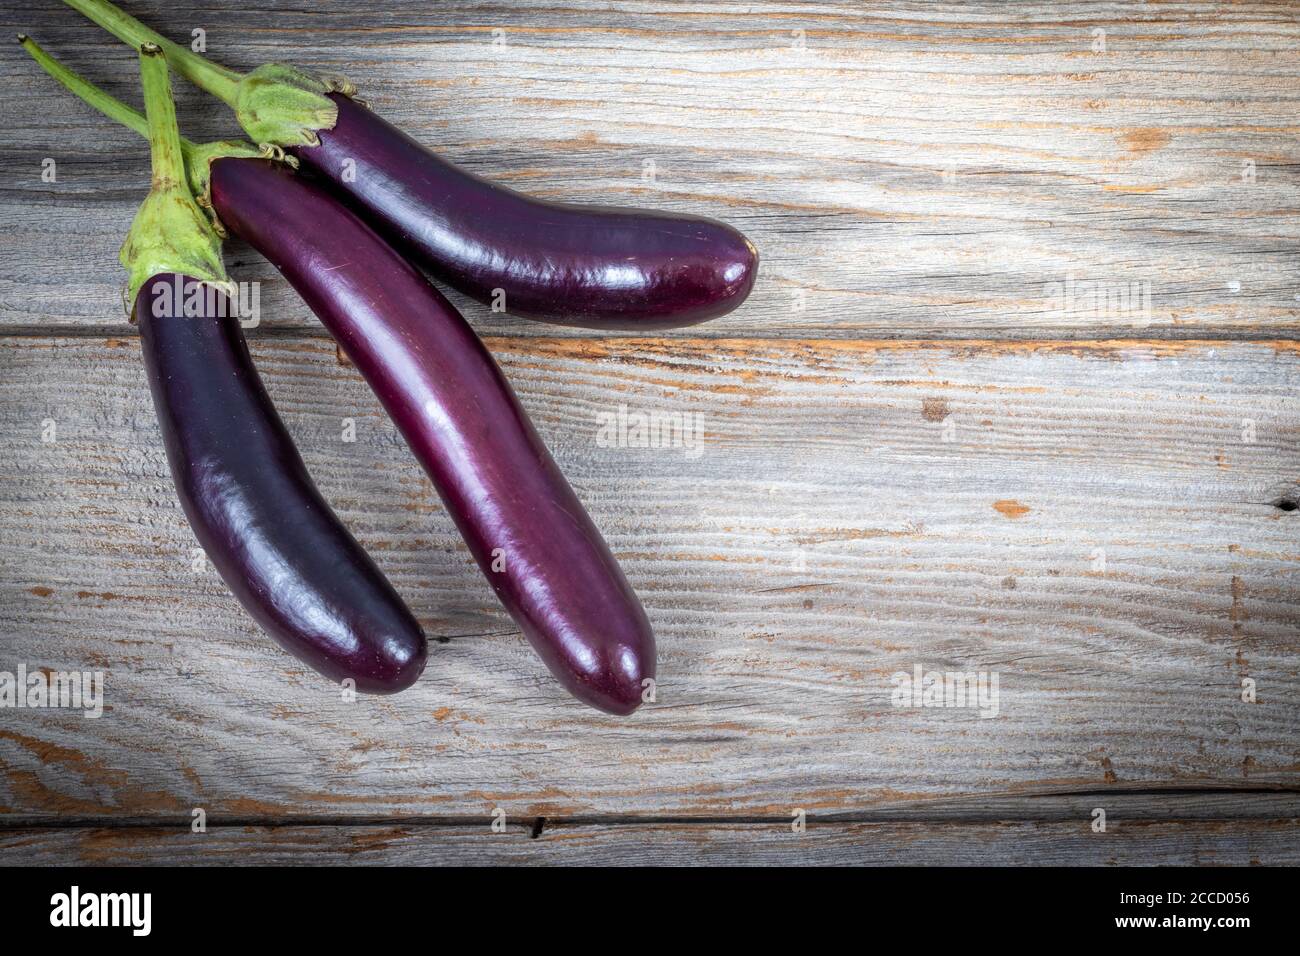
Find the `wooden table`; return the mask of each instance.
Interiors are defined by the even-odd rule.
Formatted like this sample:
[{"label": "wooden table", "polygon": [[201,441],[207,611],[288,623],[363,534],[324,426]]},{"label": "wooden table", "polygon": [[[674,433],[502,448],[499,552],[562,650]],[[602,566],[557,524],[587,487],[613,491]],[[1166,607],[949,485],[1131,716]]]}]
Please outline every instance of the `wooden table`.
[{"label": "wooden table", "polygon": [[[543,197],[659,207],[720,217],[746,231],[764,255],[760,282],[743,309],[704,327],[650,336],[594,334],[511,319],[454,296],[497,357],[645,602],[661,643],[657,699],[630,719],[607,718],[570,700],[546,673],[484,584],[434,492],[357,373],[269,265],[239,243],[226,249],[233,278],[261,283],[261,325],[248,333],[255,358],[320,487],[439,640],[423,681],[402,696],[352,700],[271,645],[202,560],[172,491],[134,331],[122,315],[116,250],[148,183],[144,144],[72,101],[10,44],[0,46],[6,105],[0,233],[0,670],[103,671],[107,705],[98,721],[68,710],[0,710],[0,862],[445,862],[1300,863],[1300,398],[1300,11],[1294,3],[542,3],[414,2],[222,5],[131,1],[126,7],[174,38],[204,28],[209,55],[242,70],[275,58],[350,75],[378,111],[464,167]],[[138,102],[131,52],[52,0],[3,1],[4,19],[118,94]],[[895,675],[924,670],[997,673],[999,710],[894,706]],[[600,417],[619,410],[698,416],[703,439],[692,447],[622,447],[598,440]],[[184,87],[181,120],[196,139],[236,133],[225,108]]]}]

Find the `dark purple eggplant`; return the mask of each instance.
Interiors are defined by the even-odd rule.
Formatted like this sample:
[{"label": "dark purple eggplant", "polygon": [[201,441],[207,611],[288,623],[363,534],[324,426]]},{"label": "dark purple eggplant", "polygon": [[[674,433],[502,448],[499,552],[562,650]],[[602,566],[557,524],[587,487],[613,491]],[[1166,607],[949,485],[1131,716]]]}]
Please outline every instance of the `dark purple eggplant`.
[{"label": "dark purple eggplant", "polygon": [[211,163],[211,204],[227,228],[262,253],[291,283],[365,376],[429,475],[488,581],[552,673],[580,700],[611,713],[628,714],[640,704],[645,684],[655,673],[655,639],[641,605],[599,533],[542,442],[494,360],[455,308],[413,267],[366,224],[319,185],[265,160],[226,158]]},{"label": "dark purple eggplant", "polygon": [[[259,250],[283,273],[338,340],[372,386],[428,472],[494,590],[553,673],[581,700],[612,713],[627,714],[636,708],[655,669],[654,637],[642,608],[594,525],[553,461],[498,368],[464,320],[430,282],[324,188],[268,161],[251,158],[248,144],[197,145],[180,142],[192,168],[188,172],[226,226]],[[58,81],[111,118],[143,132],[143,116],[97,89],[26,40],[27,51]]]},{"label": "dark purple eggplant", "polygon": [[626,208],[545,202],[477,177],[444,160],[348,96],[335,92],[328,95],[338,108],[335,125],[318,131],[319,145],[298,147],[293,152],[308,166],[336,184],[390,239],[418,253],[422,263],[440,280],[488,305],[498,293],[507,313],[593,328],[649,331],[696,324],[728,313],[747,297],[756,279],[758,255],[751,243],[732,227],[708,218]]},{"label": "dark purple eggplant", "polygon": [[229,104],[253,141],[293,149],[303,162],[330,180],[374,226],[417,257],[437,277],[479,301],[502,306],[511,314],[584,327],[645,331],[692,325],[726,314],[745,300],[757,278],[758,252],[738,230],[708,218],[626,208],[565,204],[538,200],[470,174],[431,152],[352,98],[353,88],[346,81],[318,79],[292,67],[270,63],[244,76],[209,61],[188,49],[166,40],[105,0],[64,0],[68,4],[128,43],[159,43],[176,71]]},{"label": "dark purple eggplant", "polygon": [[[286,650],[333,681],[353,680],[358,691],[389,694],[411,686],[424,670],[428,650],[422,630],[393,587],[321,498],[253,366],[234,308],[214,289],[193,297],[194,278],[162,273],[145,281],[135,302],[145,365],[174,483],[191,528],[229,588],[258,623]],[[187,300],[204,302],[197,312],[183,308]]]},{"label": "dark purple eggplant", "polygon": [[411,686],[425,667],[428,646],[422,630],[394,589],[321,498],[257,375],[229,298],[218,236],[188,190],[165,61],[156,47],[143,47],[141,67],[153,158],[153,184],[121,252],[131,278],[127,296],[140,329],[145,365],[174,483],[192,530],[229,587],[252,616],[287,651],[336,682],[351,678],[360,692],[391,693]]}]

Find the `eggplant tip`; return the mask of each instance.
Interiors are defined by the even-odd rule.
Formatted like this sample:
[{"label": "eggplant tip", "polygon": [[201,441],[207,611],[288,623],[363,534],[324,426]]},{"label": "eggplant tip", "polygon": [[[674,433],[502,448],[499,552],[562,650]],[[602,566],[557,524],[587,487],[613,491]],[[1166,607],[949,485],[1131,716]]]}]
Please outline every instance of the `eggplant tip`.
[{"label": "eggplant tip", "polygon": [[654,668],[654,655],[652,650],[647,656],[629,647],[622,647],[619,652],[581,674],[579,686],[572,688],[575,695],[584,702],[602,711],[618,716],[628,716],[640,706],[647,688],[653,680]]},{"label": "eggplant tip", "polygon": [[397,646],[386,648],[384,654],[364,682],[358,680],[358,690],[380,695],[390,695],[406,690],[416,683],[426,668],[428,657],[428,646],[422,635],[418,643],[407,641],[394,642]]},{"label": "eggplant tip", "polygon": [[733,309],[746,299],[754,286],[758,275],[760,256],[757,248],[745,235],[728,227],[729,236],[724,251],[720,257],[720,272],[722,283],[719,293],[719,304],[724,312]]},{"label": "eggplant tip", "polygon": [[394,672],[393,677],[394,690],[404,690],[414,685],[422,675],[428,662],[428,649],[427,642],[421,644],[418,650],[413,652],[398,667]]}]

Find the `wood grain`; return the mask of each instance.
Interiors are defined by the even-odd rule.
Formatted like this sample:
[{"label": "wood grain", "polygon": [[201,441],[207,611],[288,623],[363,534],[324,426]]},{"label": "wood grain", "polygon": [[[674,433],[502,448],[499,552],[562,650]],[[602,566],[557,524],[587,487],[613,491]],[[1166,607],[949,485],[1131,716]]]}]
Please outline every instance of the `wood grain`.
[{"label": "wood grain", "polygon": [[[760,282],[742,310],[673,336],[597,336],[498,315],[451,294],[486,339],[644,600],[661,641],[658,697],[627,722],[590,712],[560,693],[486,588],[447,516],[370,392],[271,266],[238,242],[226,248],[233,278],[260,283],[262,324],[248,333],[269,387],[324,494],[380,562],[438,644],[424,679],[406,695],[351,700],[269,644],[197,552],[171,487],[132,329],[121,314],[117,248],[149,180],[144,145],[70,99],[12,44],[0,44],[7,116],[0,150],[0,590],[0,671],[96,670],[106,675],[106,713],[0,708],[0,861],[7,863],[1003,863],[1300,863],[1300,772],[1300,347],[1300,17],[1290,3],[1156,3],[514,2],[217,5],[126,0],[124,7],[177,40],[202,27],[211,56],[242,70],[273,59],[351,76],[380,113],[467,169],[549,199],[653,206],[720,217],[746,231],[763,254]],[[122,98],[139,102],[132,53],[55,0],[0,1],[4,19]],[[915,668],[998,673],[999,712],[892,706],[893,677]],[[600,429],[621,414],[678,416],[686,442],[643,448]],[[197,140],[236,133],[222,105],[178,83],[182,125]],[[195,807],[207,813],[208,834],[188,832]],[[795,808],[808,813],[807,833],[789,830]],[[1107,810],[1108,833],[1090,831],[1096,808]]]},{"label": "wood grain", "polygon": [[860,823],[812,826],[796,834],[788,824],[691,824],[562,825],[544,828],[536,838],[531,827],[510,826],[499,834],[488,827],[436,827],[404,825],[221,827],[196,835],[184,829],[114,828],[0,831],[0,859],[13,866],[83,865],[316,865],[478,866],[485,865],[607,866],[738,866],[1032,866],[1055,865],[1122,866],[1171,865],[1228,866],[1300,864],[1300,842],[1295,819],[1179,822],[1132,822],[1112,824],[1105,833],[1092,832],[1086,819],[1069,823],[1011,821],[996,823]]},{"label": "wood grain", "polygon": [[[1294,336],[1300,323],[1300,18],[1288,3],[1087,4],[631,3],[566,2],[311,4],[273,0],[245,9],[152,1],[125,6],[178,40],[204,28],[210,55],[243,70],[274,58],[353,77],[379,112],[467,169],[541,196],[568,201],[648,205],[721,217],[749,234],[764,255],[759,285],[742,310],[697,331],[707,337],[1169,338]],[[0,327],[35,330],[64,326],[123,330],[116,251],[149,179],[143,145],[70,99],[10,44],[0,47],[8,119],[0,159]],[[130,51],[54,0],[5,1],[5,18],[126,99],[137,100]],[[235,278],[263,282],[266,322],[273,327],[314,328],[314,320],[265,262],[238,243],[229,252]],[[185,126],[196,138],[228,136],[236,131],[224,105],[186,89],[180,102]],[[582,336],[504,317],[455,296],[473,322],[492,334]],[[1140,290],[1137,301],[1109,304],[1061,293],[1069,281]],[[57,159],[58,182],[41,182],[41,160]]]},{"label": "wood grain", "polygon": [[[110,710],[97,721],[64,711],[0,711],[0,811],[16,821],[185,814],[199,805],[215,815],[391,814],[571,816],[590,813],[700,816],[847,812],[921,798],[1132,784],[1296,782],[1298,578],[1294,502],[1300,477],[1298,351],[1290,344],[1050,344],[491,339],[489,343],[646,604],[661,641],[658,701],[622,722],[565,699],[492,599],[432,492],[359,376],[321,339],[257,338],[253,352],[322,490],[377,557],[439,645],[419,686],[395,698],[351,701],[269,645],[213,573],[191,570],[194,542],[173,497],[134,339],[6,338],[0,412],[13,451],[0,468],[0,617],[6,662],[36,668],[105,670]],[[1000,713],[892,707],[893,676],[919,665],[940,670],[999,672]],[[610,447],[599,441],[598,415],[619,408],[700,415],[701,449]],[[1242,678],[1257,681],[1258,702],[1242,703]],[[340,441],[343,418],[356,420],[356,442]],[[51,419],[58,439],[40,441]]]}]

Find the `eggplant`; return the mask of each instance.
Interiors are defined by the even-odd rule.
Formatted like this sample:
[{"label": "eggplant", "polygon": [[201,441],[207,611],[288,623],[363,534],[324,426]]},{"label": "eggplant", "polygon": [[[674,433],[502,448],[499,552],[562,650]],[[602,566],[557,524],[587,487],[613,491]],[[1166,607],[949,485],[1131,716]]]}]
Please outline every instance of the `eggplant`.
[{"label": "eggplant", "polygon": [[[575,697],[606,712],[627,715],[637,708],[656,668],[654,635],[643,609],[612,554],[542,442],[494,360],[458,312],[426,278],[325,187],[272,160],[250,158],[246,143],[228,154],[184,143],[186,153],[207,172],[189,169],[189,179],[208,189],[208,202],[225,227],[257,249],[288,279],[370,384],[425,469],[489,583],[549,669]],[[139,131],[139,115],[77,76],[27,41],[28,52],[57,80],[110,117]]]},{"label": "eggplant", "polygon": [[304,163],[332,182],[375,227],[425,265],[434,276],[479,301],[524,317],[583,327],[644,332],[691,325],[722,316],[742,304],[754,285],[758,267],[758,251],[739,231],[714,219],[627,208],[565,204],[536,199],[470,174],[433,153],[354,99],[352,85],[338,79],[319,79],[292,67],[270,63],[242,76],[165,39],[105,0],[64,0],[68,4],[128,43],[157,42],[177,72],[230,105],[252,140],[293,150]]},{"label": "eggplant", "polygon": [[386,694],[411,686],[426,666],[427,641],[418,623],[386,578],[321,498],[262,384],[247,349],[220,258],[220,239],[188,190],[165,61],[155,46],[142,48],[141,65],[153,158],[153,185],[121,252],[131,277],[128,295],[140,332],[144,362],[174,484],[190,526],[222,578],[248,612],[287,651],[333,681],[353,680],[358,691]]},{"label": "eggplant", "polygon": [[211,163],[211,205],[227,228],[259,251],[288,279],[370,384],[433,483],[490,585],[549,669],[575,697],[599,709],[624,716],[635,710],[655,672],[655,641],[645,612],[594,524],[558,468],[497,365],[467,323],[436,288],[362,220],[319,185],[268,160],[222,158]]},{"label": "eggplant", "polygon": [[[140,330],[144,362],[174,484],[188,521],[206,554],[245,609],[285,650],[333,681],[353,680],[358,691],[388,695],[411,686],[426,667],[427,643],[423,631],[394,588],[320,496],[254,368],[234,309],[214,289],[195,296],[196,278],[166,272],[146,279],[135,301],[134,314]],[[184,307],[198,300],[198,309]]]},{"label": "eggplant", "polygon": [[489,306],[498,294],[507,313],[597,329],[651,331],[692,325],[725,315],[746,299],[756,279],[758,252],[740,232],[714,219],[627,208],[566,204],[536,199],[468,173],[440,157],[350,97],[336,91],[327,95],[337,108],[336,123],[318,131],[319,146],[298,146],[292,151],[306,165],[332,182],[392,241],[414,252],[435,277]]}]

